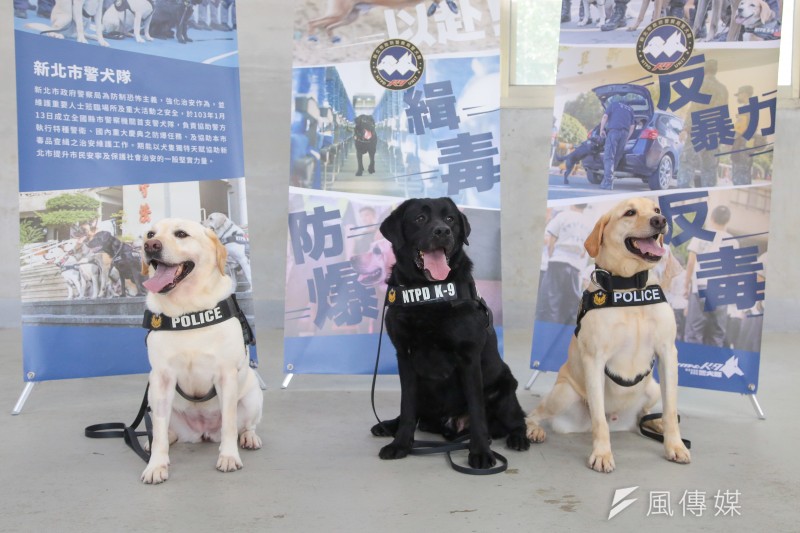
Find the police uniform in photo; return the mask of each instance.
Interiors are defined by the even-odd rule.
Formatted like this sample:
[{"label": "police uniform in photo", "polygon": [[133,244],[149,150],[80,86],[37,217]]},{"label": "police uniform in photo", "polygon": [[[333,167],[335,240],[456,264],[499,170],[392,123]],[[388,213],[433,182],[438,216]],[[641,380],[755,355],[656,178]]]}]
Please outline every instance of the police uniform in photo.
[{"label": "police uniform in photo", "polygon": [[[681,188],[694,186],[694,175],[696,170],[700,170],[700,187],[712,187],[717,185],[717,170],[718,160],[713,150],[704,150],[696,151],[689,138],[684,146],[678,179],[678,187]],[[688,108],[684,131],[688,132],[692,131],[691,117],[692,113],[722,106],[729,106],[729,95],[727,87],[716,78],[717,68],[717,63],[714,59],[706,61],[705,65],[704,80],[699,92],[712,96],[708,104],[700,104],[694,101]]]},{"label": "police uniform in photo", "polygon": [[631,107],[624,103],[620,99],[616,98],[608,102],[605,113],[607,117],[605,125],[605,143],[603,159],[604,163],[604,177],[599,187],[611,190],[614,177],[613,172],[618,162],[624,155],[625,145],[631,132],[631,127],[634,123],[634,113]]},{"label": "police uniform in photo", "polygon": [[551,254],[548,259],[546,269],[542,274],[536,316],[536,320],[562,324],[576,324],[576,310],[579,304],[582,292],[581,283],[581,272],[586,263],[584,241],[591,232],[593,226],[583,212],[583,207],[573,206],[557,214],[547,225],[546,232],[551,239],[555,239]]},{"label": "police uniform in photo", "polygon": [[[687,312],[684,339],[688,343],[702,344],[712,346],[722,347],[724,342],[728,318],[727,305],[721,305],[709,311],[704,311],[705,299],[700,297],[699,292],[707,288],[707,280],[698,276],[699,266],[696,266],[692,276]],[[687,250],[698,255],[718,252],[722,246],[732,246],[738,249],[738,244],[727,231],[715,230],[715,236],[712,242],[694,237],[688,245]]]},{"label": "police uniform in photo", "polygon": [[[734,126],[735,136],[731,151],[732,180],[734,185],[741,185],[750,184],[752,180],[752,171],[753,159],[746,150],[749,141],[742,136],[749,126],[750,115],[747,113],[742,113],[737,116]],[[752,86],[747,85],[741,87],[735,95],[739,101],[738,105],[747,104],[749,97],[753,96],[754,90]]]}]

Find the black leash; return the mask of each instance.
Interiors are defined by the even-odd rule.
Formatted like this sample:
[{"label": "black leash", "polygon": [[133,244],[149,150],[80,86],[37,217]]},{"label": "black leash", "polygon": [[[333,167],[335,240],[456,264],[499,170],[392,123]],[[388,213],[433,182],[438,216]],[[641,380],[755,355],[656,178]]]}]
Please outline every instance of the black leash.
[{"label": "black leash", "polygon": [[[652,420],[661,419],[664,415],[661,413],[652,413],[642,417],[639,421],[639,428],[642,435],[662,443],[664,442],[664,436],[661,434],[645,428],[644,423]],[[691,441],[687,439],[681,439],[687,449],[691,449]],[[678,415],[678,423],[680,423],[680,415]]]},{"label": "black leash", "polygon": [[[123,438],[124,442],[141,458],[148,463],[150,458],[150,453],[143,448],[139,441],[139,437],[147,435],[149,447],[152,447],[152,425],[148,403],[148,399],[149,383],[148,382],[139,411],[134,421],[128,426],[121,422],[109,423],[104,423],[87,426],[85,429],[85,436],[91,438]],[[143,420],[145,424],[145,431],[136,431]]]},{"label": "black leash", "polygon": [[[508,466],[507,458],[494,450],[490,450],[499,463],[493,467],[483,469],[460,465],[454,462],[451,455],[453,451],[469,450],[469,433],[459,437],[450,442],[436,441],[414,441],[409,455],[429,455],[439,453],[445,453],[449,465],[457,472],[473,475],[488,475],[500,473],[506,471]],[[371,406],[376,419],[386,435],[394,436],[394,432],[390,431],[384,424],[377,413],[375,405],[375,391],[378,372],[380,355],[388,296],[388,290],[381,315],[381,323],[376,358],[371,387]]]}]

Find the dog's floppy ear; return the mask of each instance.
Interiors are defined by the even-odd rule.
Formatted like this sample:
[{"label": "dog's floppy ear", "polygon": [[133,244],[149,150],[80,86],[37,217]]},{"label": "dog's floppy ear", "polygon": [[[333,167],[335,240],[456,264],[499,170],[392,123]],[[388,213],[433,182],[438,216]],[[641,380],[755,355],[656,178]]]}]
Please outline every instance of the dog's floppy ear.
[{"label": "dog's floppy ear", "polygon": [[225,276],[225,270],[227,258],[227,250],[221,242],[214,231],[209,228],[205,229],[207,235],[212,242],[215,248],[217,266],[221,275]]},{"label": "dog's floppy ear", "polygon": [[469,246],[468,236],[470,235],[471,231],[471,227],[465,214],[460,210],[458,208],[454,201],[449,197],[444,197],[448,202],[452,204],[453,208],[459,213],[460,224],[462,229],[463,237],[463,244]]},{"label": "dog's floppy ear", "polygon": [[766,25],[773,17],[773,13],[767,2],[762,0],[760,3],[760,19],[762,23]]},{"label": "dog's floppy ear", "polygon": [[604,228],[609,222],[611,217],[611,213],[606,213],[599,219],[591,233],[584,243],[584,247],[592,258],[594,258],[598,255],[602,244]]},{"label": "dog's floppy ear", "polygon": [[408,204],[408,199],[391,212],[387,218],[381,224],[379,230],[382,235],[390,242],[395,250],[402,248],[404,244],[404,239],[402,227],[403,216]]}]

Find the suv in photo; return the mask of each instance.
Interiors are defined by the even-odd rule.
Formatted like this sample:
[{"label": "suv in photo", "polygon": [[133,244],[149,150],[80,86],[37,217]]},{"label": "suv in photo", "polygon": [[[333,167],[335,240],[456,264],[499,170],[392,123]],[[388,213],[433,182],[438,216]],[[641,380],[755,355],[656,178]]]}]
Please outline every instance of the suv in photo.
[{"label": "suv in photo", "polygon": [[[684,125],[683,120],[672,113],[654,109],[652,98],[647,88],[642,86],[629,84],[610,84],[594,88],[593,91],[605,109],[607,101],[614,96],[621,96],[623,102],[633,109],[635,117],[635,129],[625,145],[624,153],[615,170],[615,178],[637,178],[648,184],[651,190],[664,190],[669,189],[677,175],[678,166],[683,145],[680,135]],[[603,151],[592,154],[582,160],[588,181],[593,184],[600,184],[604,174]],[[588,135],[598,136],[599,124]]]}]

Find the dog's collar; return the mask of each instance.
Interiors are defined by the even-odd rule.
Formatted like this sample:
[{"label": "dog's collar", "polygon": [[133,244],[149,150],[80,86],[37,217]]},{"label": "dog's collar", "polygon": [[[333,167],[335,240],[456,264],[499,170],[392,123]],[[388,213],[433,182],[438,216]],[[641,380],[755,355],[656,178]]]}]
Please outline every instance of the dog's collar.
[{"label": "dog's collar", "polygon": [[243,312],[239,306],[234,294],[217,303],[213,308],[198,312],[185,314],[178,317],[171,317],[145,310],[142,327],[151,331],[176,331],[196,329],[221,323],[235,316],[241,323],[245,345],[255,344],[255,338]]},{"label": "dog's collar", "polygon": [[611,292],[615,290],[642,289],[646,286],[649,274],[649,270],[644,270],[629,277],[617,276],[597,265],[596,264],[595,269],[591,274],[590,278],[592,282],[607,292]]},{"label": "dog's collar", "polygon": [[387,285],[386,302],[389,307],[400,307],[468,300],[483,302],[473,281],[468,282],[447,282],[433,283],[417,286]]},{"label": "dog's collar", "polygon": [[592,310],[613,307],[623,307],[648,305],[668,302],[663,290],[657,283],[643,288],[638,288],[631,290],[622,290],[606,291],[602,289],[591,292],[587,290],[583,293],[577,317],[577,323],[574,334],[577,338],[581,327],[581,321],[587,312]]}]

